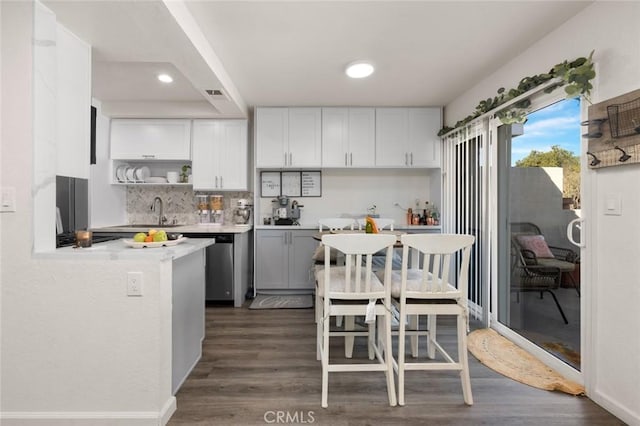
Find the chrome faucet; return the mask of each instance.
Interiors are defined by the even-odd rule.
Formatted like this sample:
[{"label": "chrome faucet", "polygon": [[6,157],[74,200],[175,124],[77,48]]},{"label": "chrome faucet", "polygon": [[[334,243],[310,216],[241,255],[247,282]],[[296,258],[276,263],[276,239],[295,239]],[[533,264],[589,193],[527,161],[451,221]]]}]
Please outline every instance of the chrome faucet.
[{"label": "chrome faucet", "polygon": [[156,212],[156,205],[159,201],[158,221],[158,225],[160,226],[164,226],[163,225],[167,220],[163,213],[163,202],[161,198],[157,196],[154,199],[150,209],[155,212]]}]

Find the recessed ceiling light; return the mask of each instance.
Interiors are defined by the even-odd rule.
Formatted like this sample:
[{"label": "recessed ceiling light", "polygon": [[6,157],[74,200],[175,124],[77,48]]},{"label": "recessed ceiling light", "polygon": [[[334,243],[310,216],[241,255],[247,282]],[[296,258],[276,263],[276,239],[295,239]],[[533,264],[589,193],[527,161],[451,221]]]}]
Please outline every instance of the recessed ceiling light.
[{"label": "recessed ceiling light", "polygon": [[374,72],[374,68],[372,64],[368,62],[364,61],[354,62],[349,64],[346,69],[346,73],[349,77],[354,78],[362,78],[367,77]]},{"label": "recessed ceiling light", "polygon": [[160,81],[165,83],[169,83],[173,82],[173,78],[170,75],[166,74],[159,74],[157,77]]}]

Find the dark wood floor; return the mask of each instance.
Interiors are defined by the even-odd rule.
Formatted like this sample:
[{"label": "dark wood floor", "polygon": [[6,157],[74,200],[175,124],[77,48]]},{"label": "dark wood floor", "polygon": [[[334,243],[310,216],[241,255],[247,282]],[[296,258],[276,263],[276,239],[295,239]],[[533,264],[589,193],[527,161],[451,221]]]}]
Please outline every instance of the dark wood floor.
[{"label": "dark wood floor", "polygon": [[[384,373],[332,373],[329,377],[329,408],[321,409],[321,366],[315,355],[315,323],[312,309],[251,310],[244,308],[208,307],[203,357],[177,395],[177,409],[169,425],[246,425],[285,424],[350,425],[619,425],[624,424],[587,398],[536,389],[508,379],[488,369],[470,355],[474,405],[470,407],[463,403],[460,381],[455,372],[409,372],[406,381],[406,405],[402,407],[389,407],[387,399]],[[453,345],[452,330],[445,321],[438,329],[445,347]],[[356,345],[354,356],[366,355],[365,341]],[[341,339],[333,339],[332,348],[334,355],[343,348]]]}]

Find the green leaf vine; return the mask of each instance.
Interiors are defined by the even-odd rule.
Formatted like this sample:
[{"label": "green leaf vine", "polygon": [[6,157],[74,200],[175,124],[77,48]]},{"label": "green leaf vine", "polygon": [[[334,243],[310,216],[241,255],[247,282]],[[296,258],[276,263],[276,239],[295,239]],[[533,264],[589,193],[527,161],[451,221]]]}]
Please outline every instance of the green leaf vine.
[{"label": "green leaf vine", "polygon": [[[476,118],[525,93],[553,79],[560,79],[557,83],[545,88],[544,93],[550,93],[563,86],[567,99],[581,96],[590,103],[590,94],[593,87],[591,82],[596,75],[592,59],[594,50],[587,57],[579,57],[570,62],[566,60],[553,66],[551,70],[545,73],[522,78],[516,88],[512,88],[507,91],[502,87],[497,90],[497,95],[480,101],[476,107],[474,113],[459,121],[453,127],[445,126],[438,133],[439,137],[449,132],[467,124]],[[531,104],[530,99],[524,99],[509,107],[498,111],[496,115],[504,124],[524,123]]]}]

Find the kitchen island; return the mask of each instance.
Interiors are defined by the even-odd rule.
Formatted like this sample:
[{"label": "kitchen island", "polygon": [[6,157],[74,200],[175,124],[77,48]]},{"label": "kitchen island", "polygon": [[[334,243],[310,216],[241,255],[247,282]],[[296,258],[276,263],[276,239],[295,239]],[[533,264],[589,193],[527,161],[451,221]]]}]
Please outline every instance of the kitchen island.
[{"label": "kitchen island", "polygon": [[[233,303],[234,307],[241,307],[244,303],[248,294],[252,296],[253,290],[253,226],[247,225],[189,224],[191,225],[182,225],[164,226],[154,225],[154,229],[164,229],[167,233],[180,234],[190,238],[213,238],[217,240],[215,245],[210,247],[206,251],[206,300],[217,303]],[[93,229],[94,235],[124,237],[131,237],[138,232],[147,232],[151,226],[127,224]]]},{"label": "kitchen island", "polygon": [[23,378],[25,396],[37,391],[38,399],[49,402],[35,411],[26,399],[20,405],[26,407],[20,412],[4,412],[6,419],[39,421],[39,424],[60,425],[73,423],[158,425],[167,423],[176,408],[175,393],[200,357],[204,332],[204,250],[213,243],[214,239],[187,239],[177,246],[135,249],[128,247],[120,240],[96,244],[88,248],[65,248],[34,254],[37,267],[44,270],[49,279],[26,286],[20,297],[28,300],[27,311],[12,313],[18,317],[24,317],[23,334],[12,336],[24,350],[19,353],[23,361],[32,367],[27,371],[6,372]]}]

